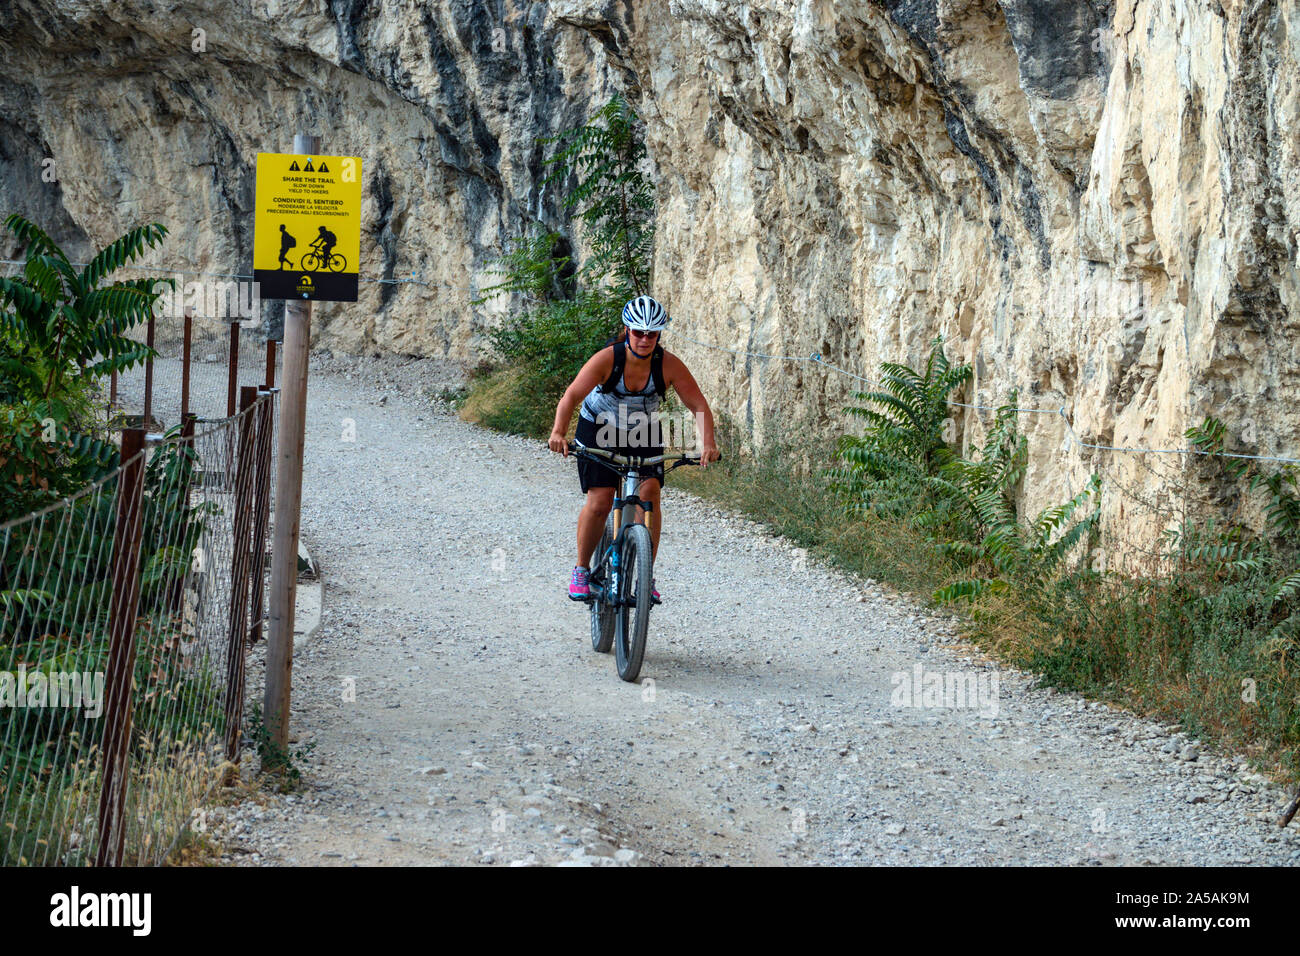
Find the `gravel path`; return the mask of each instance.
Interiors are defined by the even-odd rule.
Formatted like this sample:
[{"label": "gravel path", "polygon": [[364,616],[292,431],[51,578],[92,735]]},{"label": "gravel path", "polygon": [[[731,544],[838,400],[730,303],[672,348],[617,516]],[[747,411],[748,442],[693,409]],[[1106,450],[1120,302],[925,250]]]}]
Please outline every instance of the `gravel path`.
[{"label": "gravel path", "polygon": [[[1101,705],[1039,690],[1019,672],[998,670],[955,636],[951,622],[876,586],[818,566],[782,541],[668,485],[658,581],[666,603],[654,610],[641,686],[619,681],[611,657],[590,650],[587,610],[565,598],[579,498],[575,467],[532,441],[502,436],[461,422],[426,396],[459,379],[459,370],[428,362],[317,359],[310,380],[303,528],[326,582],[323,627],[295,661],[293,727],[311,750],[299,794],[208,811],[233,860],[243,863],[752,864],[792,863],[1025,864],[1293,864],[1300,861],[1300,826],[1283,831],[1270,822],[1287,798],[1279,788],[1160,726]],[[900,698],[931,675],[970,679],[965,699]]]}]

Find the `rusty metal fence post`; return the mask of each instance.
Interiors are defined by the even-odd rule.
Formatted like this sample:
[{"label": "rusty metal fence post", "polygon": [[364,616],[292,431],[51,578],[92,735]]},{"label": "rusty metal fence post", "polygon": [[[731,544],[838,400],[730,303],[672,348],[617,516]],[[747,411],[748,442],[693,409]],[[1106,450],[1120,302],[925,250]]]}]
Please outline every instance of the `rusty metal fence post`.
[{"label": "rusty metal fence post", "polygon": [[269,389],[274,387],[275,383],[276,343],[273,339],[268,338],[266,342],[266,367],[265,388]]},{"label": "rusty metal fence post", "polygon": [[234,415],[236,410],[237,390],[237,384],[239,368],[239,321],[230,321],[230,337],[228,370],[227,417]]},{"label": "rusty metal fence post", "polygon": [[190,392],[192,349],[192,310],[189,306],[184,309],[181,381],[181,411],[182,421],[186,418],[190,410]]},{"label": "rusty metal fence post", "polygon": [[226,771],[225,784],[229,784],[235,776],[240,757],[240,739],[245,690],[246,637],[248,630],[249,567],[255,470],[255,446],[258,414],[252,410],[258,396],[256,385],[241,388],[233,527],[231,595],[230,613],[227,631],[228,639],[225,698],[224,702],[226,723],[225,758],[232,767]]},{"label": "rusty metal fence post", "polygon": [[118,481],[110,608],[110,638],[105,685],[105,725],[101,757],[102,774],[98,810],[98,843],[95,860],[98,866],[118,866],[122,863],[126,831],[126,799],[129,764],[129,744],[132,714],[132,681],[135,665],[135,629],[140,585],[139,566],[142,523],[143,477],[145,467],[144,428],[123,430],[121,456],[123,464]]},{"label": "rusty metal fence post", "polygon": [[155,318],[152,311],[147,320],[146,346],[149,350],[145,365],[144,403],[141,427],[147,430],[151,429],[152,417],[153,374],[154,369],[153,354],[155,343]]},{"label": "rusty metal fence post", "polygon": [[275,388],[265,387],[259,390],[260,405],[258,409],[256,481],[254,509],[253,547],[251,580],[252,592],[252,605],[249,643],[254,644],[261,640],[265,621],[264,581],[268,538],[273,422]]},{"label": "rusty metal fence post", "polygon": [[[192,476],[197,465],[197,457],[195,453],[194,439],[197,417],[194,413],[185,412],[183,416],[181,432],[181,454],[186,456],[186,465],[183,470],[178,490],[179,505],[183,510],[189,507],[192,483]],[[172,582],[169,600],[169,605],[174,613],[181,612],[185,581],[185,573],[181,572]]]}]

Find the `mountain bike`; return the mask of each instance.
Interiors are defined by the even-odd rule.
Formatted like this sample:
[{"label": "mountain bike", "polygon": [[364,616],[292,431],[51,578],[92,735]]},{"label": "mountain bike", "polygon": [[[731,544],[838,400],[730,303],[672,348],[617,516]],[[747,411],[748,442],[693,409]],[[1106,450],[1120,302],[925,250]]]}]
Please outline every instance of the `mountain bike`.
[{"label": "mountain bike", "polygon": [[615,497],[600,543],[592,560],[588,581],[591,596],[586,601],[590,608],[592,645],[594,650],[607,654],[613,645],[618,674],[624,681],[635,682],[643,662],[650,609],[652,605],[652,541],[643,517],[652,507],[652,502],[642,501],[637,492],[644,477],[640,471],[663,462],[673,462],[668,471],[683,465],[699,465],[699,457],[679,453],[646,457],[618,455],[571,439],[568,447],[574,454],[610,467],[621,475],[621,494]]},{"label": "mountain bike", "polygon": [[343,255],[333,251],[326,260],[319,251],[307,253],[303,258],[301,264],[301,271],[313,272],[322,267],[328,272],[343,272],[346,268],[346,259]]}]

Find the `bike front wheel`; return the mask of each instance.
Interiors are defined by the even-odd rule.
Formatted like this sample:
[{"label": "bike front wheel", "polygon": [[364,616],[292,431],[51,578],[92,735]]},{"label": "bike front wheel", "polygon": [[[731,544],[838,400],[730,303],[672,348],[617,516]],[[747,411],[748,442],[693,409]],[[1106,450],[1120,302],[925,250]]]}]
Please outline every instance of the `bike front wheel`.
[{"label": "bike front wheel", "polygon": [[[596,599],[591,602],[590,612],[591,618],[591,638],[593,649],[601,653],[608,653],[611,649],[614,639],[615,621],[615,610],[612,601]],[[595,554],[595,566],[592,573],[598,573],[600,586],[607,587],[610,569],[609,563],[604,559],[613,542],[614,536],[613,530],[614,514],[612,510],[609,514],[599,546]]]},{"label": "bike front wheel", "polygon": [[313,253],[308,253],[302,259],[300,267],[302,271],[311,272],[316,271],[320,264],[317,256]]},{"label": "bike front wheel", "polygon": [[620,602],[615,615],[615,655],[618,674],[623,681],[633,682],[637,679],[643,662],[651,604],[652,546],[649,530],[642,524],[632,524],[626,528],[621,555],[620,584]]}]

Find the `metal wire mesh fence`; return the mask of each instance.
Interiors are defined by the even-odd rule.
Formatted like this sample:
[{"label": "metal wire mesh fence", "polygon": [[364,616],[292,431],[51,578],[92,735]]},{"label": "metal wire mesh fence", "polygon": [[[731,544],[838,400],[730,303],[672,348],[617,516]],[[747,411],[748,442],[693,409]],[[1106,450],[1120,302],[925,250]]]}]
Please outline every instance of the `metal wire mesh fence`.
[{"label": "metal wire mesh fence", "polygon": [[191,813],[238,763],[245,691],[244,658],[261,606],[271,467],[275,394],[245,387],[238,415],[202,426],[191,416],[181,433],[147,445],[143,429],[124,430],[121,468],[63,502],[0,526],[0,863],[7,865],[159,864],[184,833]]},{"label": "metal wire mesh fence", "polygon": [[[137,327],[128,334],[151,345],[158,353],[157,357],[122,374],[117,380],[110,414],[119,425],[139,425],[160,433],[178,429],[184,414],[195,414],[199,426],[226,418],[238,408],[238,382],[261,381],[274,396],[273,405],[278,405],[279,393],[274,384],[280,380],[282,356],[279,342],[259,339],[238,322],[162,313],[148,326]],[[271,411],[269,426],[272,455],[277,446],[279,416]],[[276,485],[276,469],[272,468],[267,496],[273,513]],[[234,459],[235,432],[226,432],[227,459]]]},{"label": "metal wire mesh fence", "polygon": [[202,420],[215,420],[234,414],[238,404],[238,383],[257,380],[270,387],[279,380],[279,343],[260,338],[257,330],[235,320],[171,315],[163,311],[150,322],[130,331],[129,336],[153,347],[158,357],[121,375],[111,387],[113,411],[119,414],[124,425],[145,425],[143,415],[149,414],[148,427],[160,431],[176,425],[185,414],[192,411]]}]

